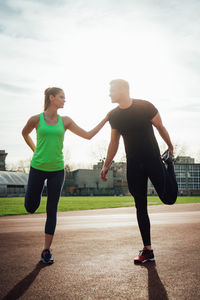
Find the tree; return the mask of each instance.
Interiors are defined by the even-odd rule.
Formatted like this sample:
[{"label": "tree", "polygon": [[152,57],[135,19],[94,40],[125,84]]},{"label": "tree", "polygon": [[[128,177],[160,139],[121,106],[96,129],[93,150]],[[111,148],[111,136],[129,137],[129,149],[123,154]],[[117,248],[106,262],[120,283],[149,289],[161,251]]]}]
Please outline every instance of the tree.
[{"label": "tree", "polygon": [[64,158],[64,164],[66,172],[70,172],[71,171],[70,162],[71,154],[69,150],[68,149],[65,151]]},{"label": "tree", "polygon": [[108,142],[108,141],[103,140],[99,142],[94,145],[93,146],[91,150],[91,156],[95,158],[95,160],[100,162],[101,161],[105,161],[105,157],[107,152],[108,144],[107,146]]},{"label": "tree", "polygon": [[16,163],[12,163],[6,164],[6,170],[8,171],[19,172],[28,173],[30,169],[30,166],[31,158],[28,158],[28,159],[17,161]]},{"label": "tree", "polygon": [[196,162],[199,163],[200,163],[200,149],[198,152],[197,150],[196,157]]},{"label": "tree", "polygon": [[174,157],[181,156],[186,156],[187,154],[187,149],[186,145],[182,144],[175,143],[174,146]]}]

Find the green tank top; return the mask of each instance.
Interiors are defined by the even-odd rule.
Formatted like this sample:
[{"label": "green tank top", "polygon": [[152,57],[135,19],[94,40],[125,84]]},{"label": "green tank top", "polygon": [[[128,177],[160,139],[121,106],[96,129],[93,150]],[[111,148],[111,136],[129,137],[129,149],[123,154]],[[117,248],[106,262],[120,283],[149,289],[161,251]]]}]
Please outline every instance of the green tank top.
[{"label": "green tank top", "polygon": [[37,130],[37,143],[32,160],[31,161],[31,166],[36,169],[44,171],[56,171],[64,169],[64,161],[63,154],[62,149],[63,151],[63,145],[65,130],[63,122],[62,117],[58,115],[58,120],[57,124],[53,125],[47,124],[44,118],[44,114],[41,112],[39,122]]}]

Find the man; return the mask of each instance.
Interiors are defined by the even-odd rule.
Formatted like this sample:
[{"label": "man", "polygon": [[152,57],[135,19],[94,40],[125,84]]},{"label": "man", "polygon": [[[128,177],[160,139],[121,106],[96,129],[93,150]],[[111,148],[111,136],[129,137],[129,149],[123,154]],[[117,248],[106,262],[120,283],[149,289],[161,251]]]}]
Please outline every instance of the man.
[{"label": "man", "polygon": [[[166,204],[174,204],[177,197],[178,189],[174,171],[173,163],[172,159],[173,155],[173,146],[171,142],[169,134],[163,125],[160,115],[158,111],[153,104],[145,100],[131,99],[129,95],[129,84],[125,80],[117,79],[110,82],[110,96],[113,103],[120,104],[110,112],[109,120],[111,127],[111,137],[106,159],[102,168],[100,175],[103,181],[107,180],[106,175],[110,165],[118,149],[120,136],[122,135],[124,142],[127,160],[127,178],[129,190],[134,198],[135,202],[138,223],[144,246],[143,250],[139,251],[139,256],[134,259],[135,264],[140,264],[149,261],[154,261],[154,255],[151,247],[150,224],[147,208],[147,180],[149,178],[154,186],[159,197]],[[168,148],[161,158],[157,141],[154,135],[153,126],[157,129],[160,135],[167,144]]]}]

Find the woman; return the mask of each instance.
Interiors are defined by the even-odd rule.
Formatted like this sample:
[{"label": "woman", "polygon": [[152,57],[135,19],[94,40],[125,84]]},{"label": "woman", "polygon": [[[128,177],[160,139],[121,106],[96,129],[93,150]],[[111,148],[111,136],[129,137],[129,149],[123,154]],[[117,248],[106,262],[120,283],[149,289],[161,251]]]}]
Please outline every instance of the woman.
[{"label": "woman", "polygon": [[[47,214],[45,229],[45,236],[44,249],[41,254],[41,261],[45,263],[50,264],[54,262],[50,249],[55,231],[57,214],[57,207],[64,180],[64,163],[62,151],[65,131],[68,129],[77,135],[86,139],[90,139],[97,134],[107,121],[108,119],[108,115],[94,128],[88,132],[81,128],[70,118],[66,116],[62,117],[57,113],[58,109],[63,108],[65,101],[65,95],[62,89],[55,87],[45,89],[45,95],[44,112],[40,114],[31,117],[23,129],[22,134],[29,147],[33,150],[34,154],[31,163],[27,189],[25,197],[25,207],[28,212],[33,213],[36,211],[40,204],[42,191],[43,189],[45,180],[47,179],[47,190],[48,194],[46,210]],[[35,146],[29,134],[33,131],[35,127],[37,134],[37,145]]]}]

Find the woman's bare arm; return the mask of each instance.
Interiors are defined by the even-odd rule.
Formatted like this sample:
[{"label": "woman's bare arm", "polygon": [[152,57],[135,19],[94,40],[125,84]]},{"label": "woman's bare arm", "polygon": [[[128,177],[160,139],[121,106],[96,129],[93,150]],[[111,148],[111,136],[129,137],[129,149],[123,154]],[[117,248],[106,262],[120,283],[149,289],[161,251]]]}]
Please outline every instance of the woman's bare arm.
[{"label": "woman's bare arm", "polygon": [[98,125],[91,130],[89,131],[87,131],[77,125],[71,118],[67,117],[65,117],[63,118],[65,129],[68,129],[75,134],[81,137],[89,140],[95,136],[98,133],[108,120],[109,113]]},{"label": "woman's bare arm", "polygon": [[36,147],[34,143],[29,134],[33,131],[34,128],[37,128],[37,126],[39,122],[39,115],[37,115],[32,117],[27,121],[27,122],[22,131],[22,135],[27,144],[32,150],[34,152]]}]

